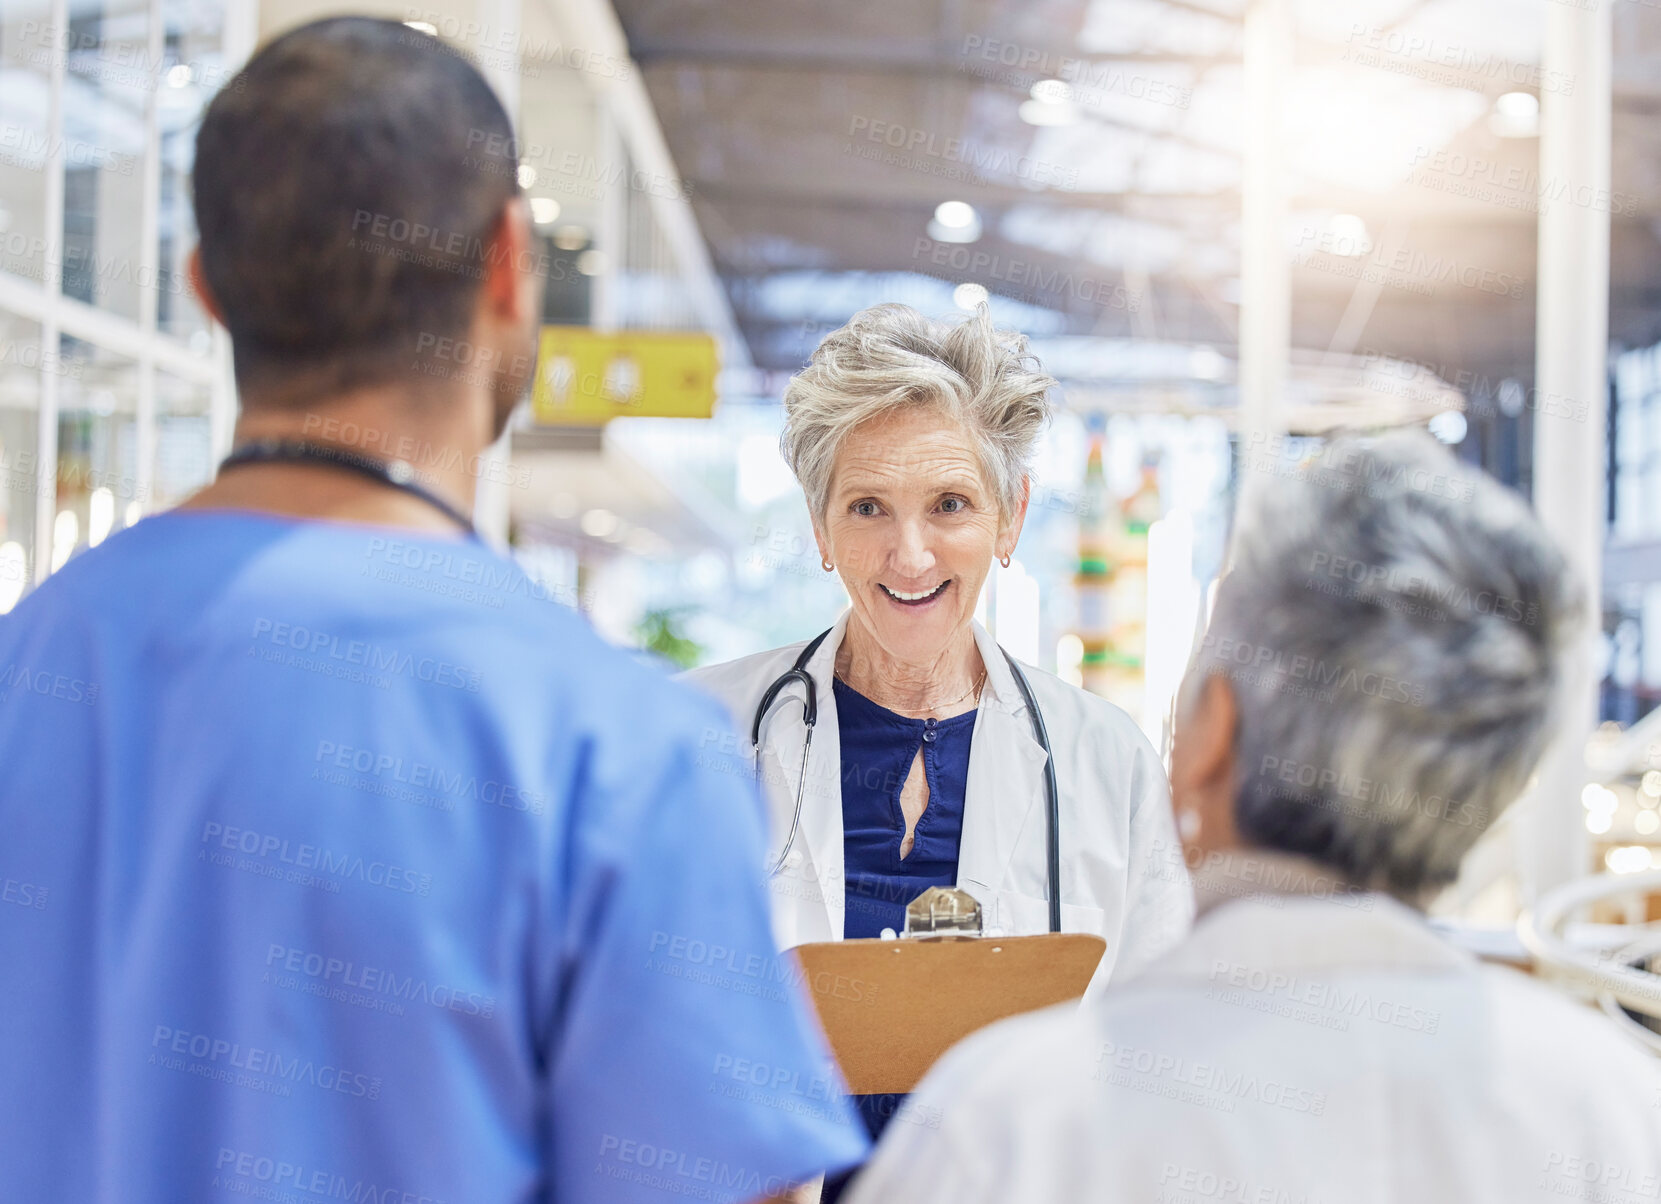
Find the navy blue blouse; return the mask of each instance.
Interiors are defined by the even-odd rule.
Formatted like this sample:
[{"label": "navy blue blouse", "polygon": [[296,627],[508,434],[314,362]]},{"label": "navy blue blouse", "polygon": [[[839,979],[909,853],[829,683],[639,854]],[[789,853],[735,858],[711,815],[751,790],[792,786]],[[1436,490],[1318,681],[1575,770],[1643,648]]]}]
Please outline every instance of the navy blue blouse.
[{"label": "navy blue blouse", "polygon": [[[956,884],[972,734],[976,716],[974,711],[942,720],[907,718],[878,705],[836,678],[834,688],[839,726],[845,869],[845,936],[850,939],[879,937],[884,927],[903,932],[906,906],[927,888]],[[920,746],[929,792],[927,805],[915,828],[912,850],[903,860],[899,852],[906,828],[899,796]],[[905,1099],[903,1095],[852,1096],[871,1136],[877,1139]],[[831,1178],[822,1199],[828,1204],[839,1199],[852,1175]]]},{"label": "navy blue blouse", "polygon": [[[956,884],[971,741],[976,711],[941,720],[907,718],[878,705],[837,679],[834,686],[839,724],[845,871],[845,938],[877,938],[885,927],[903,932],[906,906],[927,888]],[[906,828],[899,795],[920,747],[929,791],[928,803],[914,831],[913,848],[903,860],[899,852]]]}]

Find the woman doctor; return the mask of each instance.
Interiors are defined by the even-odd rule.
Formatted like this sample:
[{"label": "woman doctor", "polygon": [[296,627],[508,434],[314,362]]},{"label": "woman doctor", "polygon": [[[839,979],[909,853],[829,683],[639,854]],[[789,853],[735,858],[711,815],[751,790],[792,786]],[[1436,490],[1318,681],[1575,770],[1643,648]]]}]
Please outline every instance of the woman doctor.
[{"label": "woman doctor", "polygon": [[[1009,563],[1027,510],[1031,447],[1048,418],[1051,385],[1017,334],[995,331],[985,305],[958,326],[931,321],[909,307],[890,303],[865,310],[827,338],[786,390],[783,450],[805,492],[824,569],[839,573],[851,604],[761,714],[758,762],[772,814],[775,936],[780,947],[903,930],[905,905],[930,886],[957,886],[980,901],[986,928],[1013,936],[1049,932],[1046,759],[1015,668],[972,614],[993,560]],[[1058,799],[1060,929],[1101,935],[1108,945],[1093,986],[1141,965],[1182,938],[1194,910],[1160,760],[1129,716],[1109,703],[1031,667],[1025,669],[1051,748]],[[688,675],[726,702],[745,737],[772,686],[789,673],[810,645],[808,640]],[[817,715],[810,739],[804,720],[808,690],[801,677],[812,680]]]}]

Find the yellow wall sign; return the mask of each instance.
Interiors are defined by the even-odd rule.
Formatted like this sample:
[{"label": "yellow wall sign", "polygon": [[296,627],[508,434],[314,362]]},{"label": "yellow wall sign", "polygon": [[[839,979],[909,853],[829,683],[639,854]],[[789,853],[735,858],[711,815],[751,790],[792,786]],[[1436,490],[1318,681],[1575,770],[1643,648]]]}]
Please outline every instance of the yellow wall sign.
[{"label": "yellow wall sign", "polygon": [[532,402],[537,422],[558,425],[599,425],[617,416],[711,417],[715,402],[718,359],[714,337],[700,333],[640,331],[601,333],[585,327],[544,326]]}]

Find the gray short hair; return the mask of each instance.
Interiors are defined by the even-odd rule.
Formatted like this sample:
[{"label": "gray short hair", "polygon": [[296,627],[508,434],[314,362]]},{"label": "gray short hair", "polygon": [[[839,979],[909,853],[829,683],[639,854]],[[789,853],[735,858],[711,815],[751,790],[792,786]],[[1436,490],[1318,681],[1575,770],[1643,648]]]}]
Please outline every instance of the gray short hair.
[{"label": "gray short hair", "polygon": [[1523,789],[1555,720],[1564,650],[1578,626],[1581,603],[1564,561],[1522,499],[1479,472],[1464,467],[1421,431],[1371,437],[1343,436],[1295,470],[1278,461],[1249,467],[1287,472],[1291,480],[1250,482],[1255,501],[1236,523],[1230,570],[1219,586],[1214,613],[1185,687],[1185,706],[1209,676],[1225,675],[1238,697],[1236,821],[1243,838],[1255,846],[1301,855],[1340,871],[1350,883],[1419,902],[1456,877],[1460,861],[1484,829]]},{"label": "gray short hair", "polygon": [[807,367],[792,379],[784,396],[786,422],[780,448],[805,491],[815,523],[825,514],[836,455],[848,433],[862,423],[909,405],[935,405],[963,425],[977,444],[982,467],[1006,518],[1019,507],[1022,480],[1028,475],[1033,444],[1051,414],[1047,391],[1057,383],[1043,372],[1019,333],[995,330],[984,302],[968,319],[956,325],[930,320],[909,306],[888,303],[863,310],[821,342]]}]

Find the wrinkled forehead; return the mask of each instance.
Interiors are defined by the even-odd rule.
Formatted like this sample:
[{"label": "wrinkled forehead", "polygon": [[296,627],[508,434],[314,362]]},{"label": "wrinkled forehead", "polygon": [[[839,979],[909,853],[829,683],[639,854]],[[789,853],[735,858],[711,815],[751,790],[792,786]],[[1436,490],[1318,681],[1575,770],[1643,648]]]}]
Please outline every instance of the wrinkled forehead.
[{"label": "wrinkled forehead", "polygon": [[991,488],[977,441],[963,424],[939,407],[918,405],[873,419],[850,430],[841,442],[834,463],[830,490],[833,497],[864,491],[933,493],[945,489],[986,493]]}]

